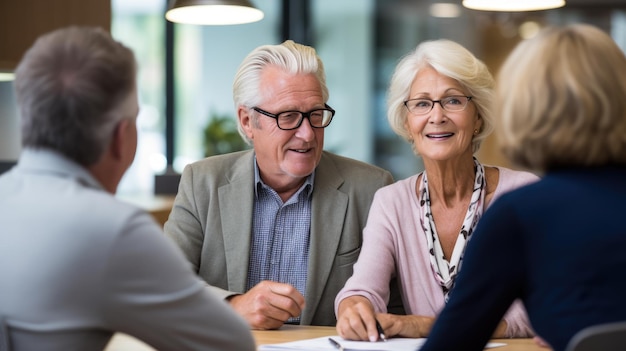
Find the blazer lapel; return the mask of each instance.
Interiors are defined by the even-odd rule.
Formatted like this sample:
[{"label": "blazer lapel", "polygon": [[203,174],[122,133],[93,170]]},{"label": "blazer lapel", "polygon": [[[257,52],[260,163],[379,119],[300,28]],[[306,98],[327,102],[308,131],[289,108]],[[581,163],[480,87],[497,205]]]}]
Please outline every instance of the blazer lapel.
[{"label": "blazer lapel", "polygon": [[242,157],[233,167],[229,183],[219,188],[220,215],[227,268],[228,287],[230,291],[245,292],[249,262],[250,240],[252,229],[252,218],[254,199],[254,187],[253,152],[245,154],[251,157]]},{"label": "blazer lapel", "polygon": [[301,316],[301,324],[310,324],[319,304],[337,253],[348,203],[348,195],[338,190],[344,181],[333,164],[323,155],[316,171],[312,202],[312,212],[309,254],[307,286],[306,290],[307,304]]}]

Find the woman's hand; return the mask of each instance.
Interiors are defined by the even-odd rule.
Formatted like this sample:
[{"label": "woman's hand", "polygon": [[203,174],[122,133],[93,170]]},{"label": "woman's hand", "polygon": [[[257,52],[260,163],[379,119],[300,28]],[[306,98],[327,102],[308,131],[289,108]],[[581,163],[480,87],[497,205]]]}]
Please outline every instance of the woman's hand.
[{"label": "woman's hand", "polygon": [[373,307],[370,301],[366,298],[362,296],[352,296],[342,300],[338,307],[338,315],[336,329],[339,335],[343,338],[352,340],[373,341],[377,341],[379,337],[376,326],[376,321]]},{"label": "woman's hand", "polygon": [[401,337],[418,338],[427,337],[436,319],[433,317],[414,315],[377,314],[376,317],[384,330],[386,336],[391,337],[396,336]]},{"label": "woman's hand", "polygon": [[408,316],[383,313],[375,314],[373,307],[369,300],[362,296],[351,296],[341,301],[338,308],[338,316],[336,330],[341,337],[352,340],[375,341],[380,340],[376,326],[377,319],[384,331],[386,337],[393,337],[393,336],[418,338],[427,336],[434,322],[434,317],[408,315]]},{"label": "woman's hand", "polygon": [[551,348],[551,346],[544,340],[540,337],[539,336],[535,336],[533,339],[536,344],[541,347],[546,348]]},{"label": "woman's hand", "polygon": [[[380,313],[375,316],[381,325],[387,337],[391,337],[395,336],[413,338],[424,338],[428,336],[436,318],[434,317],[414,315],[404,315],[384,314]],[[505,333],[507,328],[507,324],[504,320],[499,323],[492,337],[495,338],[505,338]]]}]

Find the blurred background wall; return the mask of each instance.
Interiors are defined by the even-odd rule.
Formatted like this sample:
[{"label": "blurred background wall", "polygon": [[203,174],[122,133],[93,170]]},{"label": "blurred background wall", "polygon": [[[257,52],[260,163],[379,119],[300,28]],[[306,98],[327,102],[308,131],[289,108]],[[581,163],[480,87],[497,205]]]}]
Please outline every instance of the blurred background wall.
[{"label": "blurred background wall", "polygon": [[[326,134],[325,149],[378,165],[390,170],[398,180],[422,170],[422,164],[413,154],[409,146],[391,131],[386,120],[386,90],[392,72],[398,60],[423,40],[443,38],[454,40],[467,47],[488,65],[494,74],[498,73],[499,65],[517,42],[531,36],[542,26],[579,22],[593,24],[609,32],[622,48],[626,48],[626,0],[568,0],[565,7],[553,10],[518,13],[484,12],[462,8],[460,0],[446,0],[443,7],[439,1],[426,0],[252,0],[253,4],[265,13],[264,20],[248,24],[223,26],[173,25],[174,112],[173,131],[171,138],[166,132],[166,21],[164,17],[167,0],[104,0],[110,8],[110,29],[114,37],[135,50],[140,65],[139,80],[141,110],[139,118],[139,144],[136,159],[119,188],[120,193],[152,193],[154,185],[154,176],[165,171],[169,164],[178,173],[188,163],[205,157],[205,130],[212,120],[226,117],[235,118],[232,98],[232,81],[237,67],[246,54],[259,45],[279,43],[286,39],[285,20],[296,21],[305,32],[298,34],[296,39],[314,46],[325,63],[330,94],[329,105],[338,111]],[[11,82],[0,82],[0,159],[15,159],[19,151],[18,111],[14,107]],[[501,156],[492,137],[485,142],[478,157],[486,164],[509,165]],[[10,29],[12,36],[18,36],[31,21],[14,21]],[[297,6],[301,11],[286,17],[285,11],[291,3],[291,9]],[[7,9],[9,1],[0,3],[0,14]],[[168,147],[173,149],[171,159],[166,158]],[[4,44],[0,35],[0,56]]]}]

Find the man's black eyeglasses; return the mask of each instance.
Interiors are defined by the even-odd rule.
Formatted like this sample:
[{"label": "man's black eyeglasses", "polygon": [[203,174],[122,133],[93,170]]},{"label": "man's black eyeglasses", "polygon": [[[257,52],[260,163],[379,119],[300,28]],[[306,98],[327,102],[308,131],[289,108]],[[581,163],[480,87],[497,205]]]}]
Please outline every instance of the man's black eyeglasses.
[{"label": "man's black eyeglasses", "polygon": [[321,109],[315,109],[308,112],[292,111],[284,111],[277,114],[273,114],[254,106],[252,109],[264,115],[275,119],[277,123],[278,128],[282,130],[291,130],[299,128],[304,118],[308,118],[310,125],[314,128],[325,128],[330,124],[335,113],[335,110],[325,104],[325,108]]}]

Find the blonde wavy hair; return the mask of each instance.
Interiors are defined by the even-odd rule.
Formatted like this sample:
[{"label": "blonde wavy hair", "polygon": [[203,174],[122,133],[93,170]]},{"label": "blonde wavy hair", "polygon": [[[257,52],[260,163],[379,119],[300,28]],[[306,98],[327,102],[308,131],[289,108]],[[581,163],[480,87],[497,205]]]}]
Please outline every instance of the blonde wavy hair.
[{"label": "blonde wavy hair", "polygon": [[519,44],[509,56],[502,67],[498,82],[495,110],[502,120],[499,124],[498,137],[503,152],[514,164],[538,172],[561,167],[626,164],[626,56],[607,33],[590,25],[577,24],[563,27],[553,27],[544,29],[535,37]]}]

